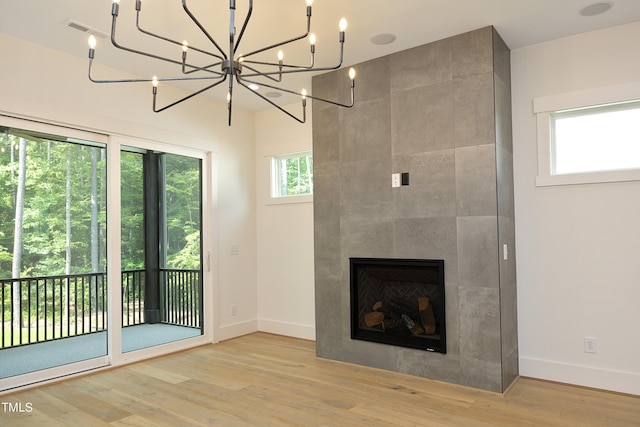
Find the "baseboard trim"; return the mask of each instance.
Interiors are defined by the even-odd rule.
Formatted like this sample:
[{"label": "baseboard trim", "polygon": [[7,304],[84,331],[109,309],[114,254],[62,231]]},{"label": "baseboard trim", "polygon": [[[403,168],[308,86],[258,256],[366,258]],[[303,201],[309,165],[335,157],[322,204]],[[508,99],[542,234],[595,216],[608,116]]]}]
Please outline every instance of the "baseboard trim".
[{"label": "baseboard trim", "polygon": [[315,332],[315,327],[311,326],[271,320],[260,319],[258,322],[258,327],[259,331],[309,340],[315,341],[316,337]]},{"label": "baseboard trim", "polygon": [[522,376],[592,388],[593,388],[634,395],[640,395],[640,374],[636,373],[616,370],[597,368],[589,366],[563,363],[552,361],[539,359],[520,357],[519,362],[519,375]]},{"label": "baseboard trim", "polygon": [[222,341],[250,334],[258,331],[258,320],[252,320],[248,321],[234,324],[221,326],[218,330],[214,340],[218,341]]}]

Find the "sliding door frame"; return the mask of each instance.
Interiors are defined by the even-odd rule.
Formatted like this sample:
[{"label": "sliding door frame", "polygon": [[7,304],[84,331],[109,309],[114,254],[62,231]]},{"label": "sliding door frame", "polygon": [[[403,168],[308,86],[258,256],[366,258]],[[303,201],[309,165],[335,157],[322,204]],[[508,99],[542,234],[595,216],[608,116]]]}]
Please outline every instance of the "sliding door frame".
[{"label": "sliding door frame", "polygon": [[[217,203],[217,154],[211,151],[196,149],[118,134],[110,134],[66,124],[52,123],[0,111],[0,125],[9,127],[25,129],[105,144],[107,161],[107,263],[108,299],[107,340],[107,355],[96,358],[20,375],[0,380],[0,395],[15,389],[38,385],[65,377],[70,378],[93,370],[130,363],[210,343],[215,343],[219,324],[217,312],[217,297],[219,293],[218,268],[216,211]],[[191,338],[122,354],[122,333],[121,236],[120,154],[122,146],[134,147],[197,158],[202,161],[201,185],[202,202],[201,233],[202,257],[202,295],[203,335]]]}]

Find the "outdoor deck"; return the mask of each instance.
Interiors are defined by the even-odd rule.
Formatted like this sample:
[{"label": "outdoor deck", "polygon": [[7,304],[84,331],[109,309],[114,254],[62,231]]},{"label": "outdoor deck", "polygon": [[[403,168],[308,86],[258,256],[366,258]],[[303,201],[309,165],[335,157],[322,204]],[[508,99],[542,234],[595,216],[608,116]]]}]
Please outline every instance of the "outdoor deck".
[{"label": "outdoor deck", "polygon": [[[93,333],[5,349],[0,350],[0,379],[90,359],[107,355],[107,331]],[[128,352],[189,338],[201,335],[201,330],[196,328],[160,323],[155,324],[143,324],[122,328],[122,352]]]},{"label": "outdoor deck", "polygon": [[[69,275],[6,279],[0,280],[0,379],[99,357],[107,355],[107,285],[105,272]],[[200,270],[162,269],[151,290],[146,282],[144,270],[122,270],[122,352],[128,352],[197,336],[201,334],[200,281]],[[159,322],[144,318],[148,302],[160,315]],[[155,299],[149,299],[147,294],[154,290]]]}]

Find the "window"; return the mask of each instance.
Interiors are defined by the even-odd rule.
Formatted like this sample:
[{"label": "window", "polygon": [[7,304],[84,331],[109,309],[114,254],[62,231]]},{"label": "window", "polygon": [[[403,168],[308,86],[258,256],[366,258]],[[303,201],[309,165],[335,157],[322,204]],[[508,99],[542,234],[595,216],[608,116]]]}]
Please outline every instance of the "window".
[{"label": "window", "polygon": [[280,198],[294,196],[313,195],[313,160],[311,151],[296,153],[272,157],[271,198]]},{"label": "window", "polygon": [[551,145],[551,174],[556,175],[634,169],[640,169],[640,101],[630,102],[563,111],[550,113]]},{"label": "window", "polygon": [[628,84],[613,87],[575,92],[538,98],[534,99],[534,111],[537,117],[538,127],[538,174],[536,182],[538,186],[610,182],[640,180],[640,84]]}]

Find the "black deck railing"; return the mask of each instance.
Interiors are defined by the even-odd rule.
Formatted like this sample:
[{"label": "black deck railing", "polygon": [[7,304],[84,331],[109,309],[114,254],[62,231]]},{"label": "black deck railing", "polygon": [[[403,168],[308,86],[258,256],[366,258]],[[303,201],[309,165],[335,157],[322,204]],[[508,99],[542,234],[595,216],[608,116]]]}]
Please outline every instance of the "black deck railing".
[{"label": "black deck railing", "polygon": [[141,269],[137,270],[123,270],[121,275],[122,291],[122,327],[132,326],[144,323],[145,279],[145,271]]},{"label": "black deck railing", "polygon": [[11,347],[97,332],[105,330],[107,325],[106,306],[106,282],[104,273],[90,273],[59,276],[38,277],[0,280],[1,315],[2,327],[1,348]]},{"label": "black deck railing", "polygon": [[195,270],[161,269],[161,280],[165,285],[164,317],[165,322],[178,325],[194,327],[201,327],[200,294],[200,270]]},{"label": "black deck railing", "polygon": [[[107,329],[107,286],[105,273],[89,273],[85,274],[9,279],[0,279],[0,349],[30,344],[103,331]],[[200,270],[191,270],[163,269],[161,273],[161,309],[163,323],[199,328],[202,324],[200,305],[201,301]],[[145,270],[124,270],[121,275],[122,291],[122,327],[145,324],[144,308],[145,300]]]}]

